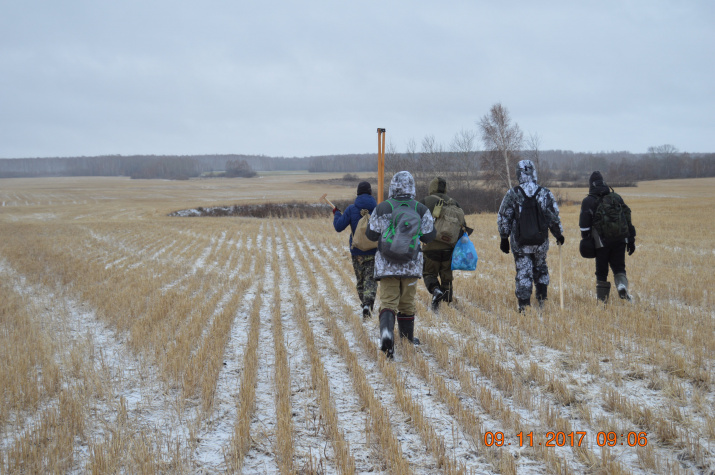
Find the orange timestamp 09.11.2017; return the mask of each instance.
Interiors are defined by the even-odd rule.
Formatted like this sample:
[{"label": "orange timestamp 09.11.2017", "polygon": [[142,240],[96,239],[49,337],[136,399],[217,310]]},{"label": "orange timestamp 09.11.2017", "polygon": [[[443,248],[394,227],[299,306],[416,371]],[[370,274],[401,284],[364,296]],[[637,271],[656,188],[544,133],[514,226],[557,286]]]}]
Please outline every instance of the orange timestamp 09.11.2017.
[{"label": "orange timestamp 09.11.2017", "polygon": [[[588,433],[584,431],[573,431],[569,432],[553,431],[546,432],[543,437],[535,437],[533,432],[519,432],[511,439],[505,436],[504,432],[498,431],[486,431],[483,441],[486,446],[504,446],[515,445],[520,447],[527,446],[532,447],[536,446],[555,447],[580,447],[587,442]],[[595,443],[601,447],[606,446],[613,447],[618,445],[635,447],[640,446],[646,446],[648,442],[646,432],[629,432],[601,431],[596,434]]]}]

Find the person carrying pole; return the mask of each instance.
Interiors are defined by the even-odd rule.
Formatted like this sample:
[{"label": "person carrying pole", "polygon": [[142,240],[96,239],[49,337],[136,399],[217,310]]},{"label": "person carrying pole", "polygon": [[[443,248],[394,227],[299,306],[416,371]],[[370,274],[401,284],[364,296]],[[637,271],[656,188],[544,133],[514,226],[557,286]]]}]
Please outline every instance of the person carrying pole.
[{"label": "person carrying pole", "polygon": [[433,217],[427,207],[415,200],[415,184],[413,176],[408,171],[400,171],[393,176],[389,188],[388,199],[379,204],[371,214],[366,235],[370,240],[378,242],[378,249],[375,258],[375,279],[379,281],[379,293],[381,304],[379,316],[381,349],[388,358],[392,358],[394,351],[394,323],[397,318],[400,336],[417,345],[420,341],[414,337],[415,304],[417,281],[421,276],[423,265],[423,257],[420,247],[420,242],[427,243],[433,240],[436,234]]},{"label": "person carrying pole", "polygon": [[553,194],[550,190],[537,185],[537,173],[532,160],[520,160],[516,172],[520,184],[507,191],[499,209],[497,223],[501,239],[500,248],[503,252],[508,254],[511,248],[514,256],[516,271],[516,294],[519,312],[524,312],[531,302],[532,286],[536,286],[536,297],[541,308],[547,298],[547,291],[550,279],[546,259],[549,247],[548,230],[553,234],[560,246],[564,244],[563,230],[559,215],[559,209]]},{"label": "person carrying pole", "polygon": [[338,232],[342,232],[349,225],[352,231],[349,240],[350,250],[353,267],[356,277],[356,287],[361,304],[363,318],[370,318],[372,313],[377,289],[377,283],[374,277],[376,246],[358,246],[360,236],[354,234],[363,228],[359,224],[363,216],[367,216],[366,221],[377,205],[375,198],[373,197],[370,183],[362,180],[357,187],[357,196],[354,202],[347,207],[344,213],[336,207],[333,208],[333,227]]}]

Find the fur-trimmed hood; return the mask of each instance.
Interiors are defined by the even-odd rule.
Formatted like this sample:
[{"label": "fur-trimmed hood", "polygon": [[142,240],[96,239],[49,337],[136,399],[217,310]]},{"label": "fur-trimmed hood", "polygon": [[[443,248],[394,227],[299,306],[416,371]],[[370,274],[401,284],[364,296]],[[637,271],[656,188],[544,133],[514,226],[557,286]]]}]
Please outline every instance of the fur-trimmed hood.
[{"label": "fur-trimmed hood", "polygon": [[447,190],[447,183],[445,178],[438,176],[433,179],[430,183],[428,189],[428,194],[432,195],[437,193],[446,194]]}]

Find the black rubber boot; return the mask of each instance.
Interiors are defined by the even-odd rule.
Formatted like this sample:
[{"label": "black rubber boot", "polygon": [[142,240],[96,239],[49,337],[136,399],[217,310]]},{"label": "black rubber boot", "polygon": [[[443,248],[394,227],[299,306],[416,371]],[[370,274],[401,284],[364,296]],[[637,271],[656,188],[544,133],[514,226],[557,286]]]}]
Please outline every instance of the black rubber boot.
[{"label": "black rubber boot", "polygon": [[416,345],[420,344],[419,339],[414,337],[414,315],[405,315],[401,313],[397,313],[397,318],[399,333],[400,337],[405,338],[412,343]]},{"label": "black rubber boot", "polygon": [[381,350],[386,354],[387,358],[393,358],[394,350],[394,333],[395,313],[389,309],[383,309],[380,313],[379,318],[380,324],[381,346]]},{"label": "black rubber boot", "polygon": [[524,313],[526,309],[527,306],[530,306],[530,298],[528,299],[518,299],[518,310],[520,313]]},{"label": "black rubber boot", "polygon": [[363,318],[365,319],[369,319],[372,315],[373,306],[374,302],[368,300],[363,302],[362,312],[363,314]]},{"label": "black rubber boot", "polygon": [[445,294],[444,293],[440,287],[435,287],[432,293],[433,295],[431,306],[433,311],[437,311],[439,307],[439,303],[442,301],[445,296]]},{"label": "black rubber boot", "polygon": [[597,299],[605,304],[607,302],[610,294],[611,283],[606,281],[597,281],[596,289],[597,295]]},{"label": "black rubber boot", "polygon": [[547,299],[547,295],[548,285],[546,284],[537,283],[535,287],[536,287],[536,298],[538,302],[539,308],[543,308],[544,303]]}]

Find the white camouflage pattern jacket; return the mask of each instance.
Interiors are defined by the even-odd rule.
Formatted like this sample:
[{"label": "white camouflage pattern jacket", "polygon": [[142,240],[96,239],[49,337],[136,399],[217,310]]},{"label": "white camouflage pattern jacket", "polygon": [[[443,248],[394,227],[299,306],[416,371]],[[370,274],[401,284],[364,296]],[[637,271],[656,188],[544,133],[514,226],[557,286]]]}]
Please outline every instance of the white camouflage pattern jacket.
[{"label": "white camouflage pattern jacket", "polygon": [[[386,260],[378,249],[375,256],[375,279],[378,280],[384,277],[392,277],[401,278],[410,277],[421,278],[423,269],[423,255],[421,251],[416,258],[406,263],[398,264]],[[382,233],[387,230],[392,220],[392,208],[387,201],[382,201],[373,211],[370,218],[366,236],[373,241],[378,241]],[[415,200],[415,184],[414,179],[408,171],[400,171],[393,176],[389,188],[388,198],[400,201]],[[428,208],[421,203],[417,202],[417,211],[421,218],[421,229],[422,235],[419,240],[426,244],[435,238],[434,220]]]}]

